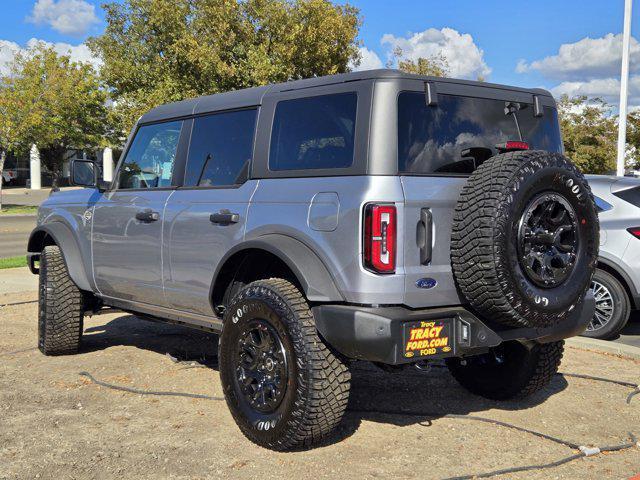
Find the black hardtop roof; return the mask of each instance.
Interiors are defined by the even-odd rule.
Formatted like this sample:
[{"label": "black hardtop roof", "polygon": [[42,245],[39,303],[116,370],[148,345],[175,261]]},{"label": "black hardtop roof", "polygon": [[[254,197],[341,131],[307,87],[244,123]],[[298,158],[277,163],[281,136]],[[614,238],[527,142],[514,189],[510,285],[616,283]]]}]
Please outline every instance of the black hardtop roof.
[{"label": "black hardtop roof", "polygon": [[334,84],[367,80],[390,79],[410,79],[443,83],[450,83],[529,93],[538,95],[551,96],[549,92],[543,89],[536,88],[530,89],[483,82],[409,74],[398,70],[390,69],[378,69],[303,79],[215,94],[162,105],[151,110],[140,118],[139,123],[144,123],[227,109],[241,108],[261,105],[263,97],[270,92],[280,92]]}]

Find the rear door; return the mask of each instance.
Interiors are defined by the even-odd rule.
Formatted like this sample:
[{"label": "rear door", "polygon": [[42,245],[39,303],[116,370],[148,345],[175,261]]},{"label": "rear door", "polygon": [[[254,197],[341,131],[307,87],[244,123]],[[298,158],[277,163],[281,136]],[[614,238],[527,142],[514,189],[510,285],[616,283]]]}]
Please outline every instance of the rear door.
[{"label": "rear door", "polygon": [[[556,111],[550,98],[541,97],[534,100],[544,105],[543,115],[537,115],[533,108],[534,96],[526,92],[438,83],[436,100],[430,106],[425,98],[425,86],[411,83],[411,88],[400,92],[397,102],[398,136],[398,165],[405,197],[405,303],[413,308],[460,303],[451,270],[450,246],[453,215],[460,191],[470,174],[486,159],[498,153],[496,145],[510,140],[524,140],[533,148],[556,152],[563,152]],[[518,102],[517,125],[513,116],[504,114],[506,105],[512,102]]]},{"label": "rear door", "polygon": [[105,193],[96,204],[93,214],[92,247],[93,251],[93,266],[95,281],[100,293],[109,297],[161,306],[165,305],[162,287],[162,222],[165,203],[174,191],[173,177],[184,121],[170,121],[140,126],[120,165],[113,189]]},{"label": "rear door", "polygon": [[254,108],[222,112],[195,117],[193,124],[185,172],[184,186],[178,189],[168,201],[165,213],[164,236],[167,242],[165,260],[165,294],[170,307],[180,310],[209,316],[213,314],[210,293],[214,272],[224,254],[243,239],[250,199],[257,185],[256,181],[247,180],[252,157],[257,110]]}]

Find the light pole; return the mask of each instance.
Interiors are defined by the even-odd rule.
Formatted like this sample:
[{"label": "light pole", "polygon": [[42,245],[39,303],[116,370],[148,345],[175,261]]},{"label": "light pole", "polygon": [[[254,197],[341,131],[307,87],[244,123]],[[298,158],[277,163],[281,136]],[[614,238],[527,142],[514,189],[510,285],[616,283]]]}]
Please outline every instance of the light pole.
[{"label": "light pole", "polygon": [[632,0],[625,0],[622,54],[619,112],[619,125],[617,151],[617,161],[616,176],[624,176],[625,168],[626,134],[627,116],[628,83],[629,77],[630,47],[632,7]]}]

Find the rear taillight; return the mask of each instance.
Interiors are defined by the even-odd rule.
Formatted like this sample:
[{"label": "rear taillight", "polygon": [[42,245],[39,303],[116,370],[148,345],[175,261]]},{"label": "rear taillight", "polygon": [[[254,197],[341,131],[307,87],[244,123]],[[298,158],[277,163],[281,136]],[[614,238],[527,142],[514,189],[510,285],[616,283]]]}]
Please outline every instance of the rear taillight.
[{"label": "rear taillight", "polygon": [[640,227],[631,227],[633,228],[628,228],[627,231],[637,238],[640,239]]},{"label": "rear taillight", "polygon": [[496,147],[501,153],[513,151],[529,150],[529,145],[527,142],[519,141],[508,141],[501,144],[496,145]]},{"label": "rear taillight", "polygon": [[370,270],[379,273],[391,273],[395,272],[397,236],[396,231],[396,207],[393,205],[377,204],[369,204],[365,206],[364,227],[364,266]]}]

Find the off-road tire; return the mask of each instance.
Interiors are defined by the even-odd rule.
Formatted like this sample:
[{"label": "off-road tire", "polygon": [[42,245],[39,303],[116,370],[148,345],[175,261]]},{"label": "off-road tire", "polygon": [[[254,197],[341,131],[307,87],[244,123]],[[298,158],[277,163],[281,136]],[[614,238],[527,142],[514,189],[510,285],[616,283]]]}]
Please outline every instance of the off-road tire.
[{"label": "off-road tire", "polygon": [[[521,151],[498,155],[487,160],[472,174],[462,189],[454,214],[451,241],[451,255],[452,269],[459,292],[479,315],[489,321],[504,325],[519,327],[546,327],[565,320],[583,300],[591,282],[597,260],[599,240],[599,224],[592,193],[583,176],[571,162],[560,154],[538,151]],[[577,234],[580,240],[574,266],[562,284],[549,288],[534,284],[519,261],[518,244],[518,229],[523,213],[534,198],[548,192],[561,196],[575,212]]]},{"label": "off-road tire", "polygon": [[533,394],[547,386],[557,372],[561,361],[564,349],[564,341],[559,341],[543,344],[536,344],[530,347],[524,345],[517,342],[507,342],[489,353],[465,358],[451,358],[446,361],[449,370],[454,378],[465,388],[476,395],[495,400],[506,400],[514,398],[523,398]]},{"label": "off-road tire", "polygon": [[599,283],[607,288],[612,296],[613,304],[613,314],[611,319],[603,326],[596,330],[591,330],[587,329],[582,335],[587,337],[607,340],[616,338],[618,334],[627,324],[630,316],[631,306],[630,300],[624,285],[615,277],[609,273],[601,269],[597,269],[593,279],[594,281]]},{"label": "off-road tire", "polygon": [[[263,447],[281,451],[308,447],[326,438],[340,422],[347,407],[351,375],[347,364],[323,342],[317,331],[312,313],[306,300],[294,285],[283,279],[272,278],[251,283],[238,292],[225,312],[223,332],[220,339],[219,354],[220,377],[228,406],[239,428],[248,439]],[[263,413],[253,409],[241,392],[236,375],[238,362],[234,358],[244,328],[256,319],[265,320],[277,331],[288,357],[288,385],[282,401],[273,413]]]},{"label": "off-road tire", "polygon": [[46,246],[40,256],[39,277],[38,349],[46,356],[76,354],[80,345],[83,328],[84,300],[82,291],[75,285],[70,276],[63,256],[58,246]]}]

